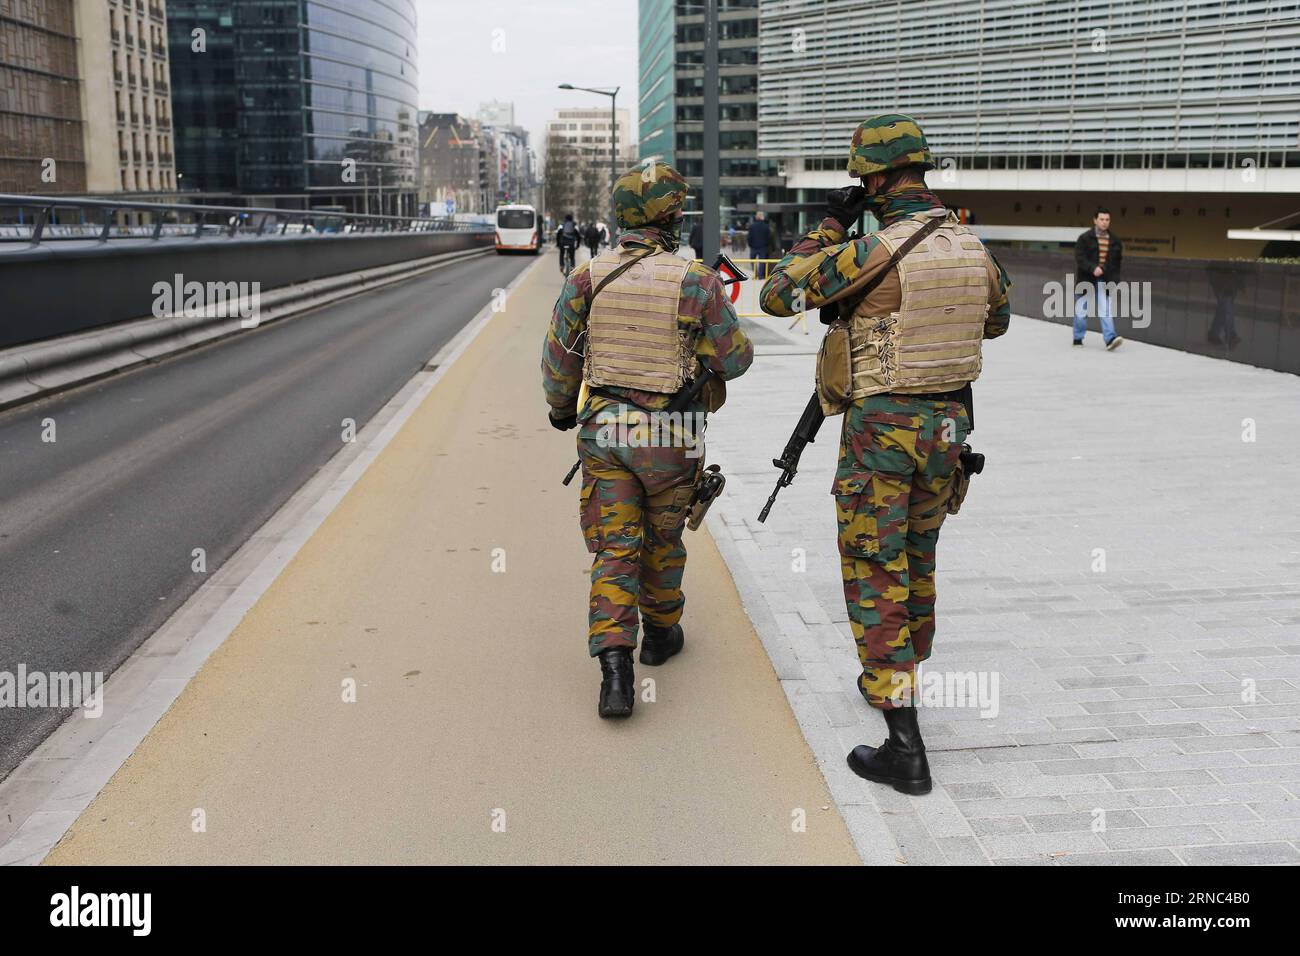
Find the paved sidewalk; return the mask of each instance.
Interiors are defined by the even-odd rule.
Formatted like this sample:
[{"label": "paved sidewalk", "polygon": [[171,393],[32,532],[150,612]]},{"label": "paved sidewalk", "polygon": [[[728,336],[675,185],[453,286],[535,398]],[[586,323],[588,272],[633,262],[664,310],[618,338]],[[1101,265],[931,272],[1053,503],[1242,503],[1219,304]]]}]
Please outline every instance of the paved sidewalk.
[{"label": "paved sidewalk", "polygon": [[539,369],[543,333],[561,282],[551,253],[521,284],[257,602],[48,857],[50,863],[857,863],[858,855],[708,533],[693,533],[687,577],[686,652],[663,668],[636,667],[639,684],[652,678],[655,702],[642,697],[628,722],[602,721],[595,715],[599,671],[586,649],[587,555],[577,524],[577,487],[559,484],[575,456],[573,434],[559,435],[546,424]]},{"label": "paved sidewalk", "polygon": [[917,799],[864,783],[843,766],[852,745],[880,740],[884,722],[867,708],[853,684],[858,668],[840,588],[831,487],[840,419],[829,420],[764,526],[755,519],[778,474],[772,466],[810,392],[818,334],[786,336],[784,319],[753,325],[760,352],[750,373],[731,387],[727,414],[748,426],[711,432],[708,455],[729,474],[726,496],[710,514],[712,528],[859,849],[868,863],[1300,864],[1300,505],[1300,378],[1129,342],[1115,353],[1104,352],[1095,334],[1084,350],[1071,350],[1068,328],[1017,317],[1007,337],[987,344],[984,373],[977,385],[975,446],[989,458],[960,515],[945,525],[939,547],[938,630],[930,672],[977,672],[1000,679],[997,717],[955,706],[921,713],[937,790]]}]

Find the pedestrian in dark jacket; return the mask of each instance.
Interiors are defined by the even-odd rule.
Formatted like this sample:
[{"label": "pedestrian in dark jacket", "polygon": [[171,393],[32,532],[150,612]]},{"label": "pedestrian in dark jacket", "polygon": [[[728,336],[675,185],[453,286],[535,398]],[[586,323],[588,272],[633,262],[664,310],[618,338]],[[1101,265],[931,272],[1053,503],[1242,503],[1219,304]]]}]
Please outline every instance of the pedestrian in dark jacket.
[{"label": "pedestrian in dark jacket", "polygon": [[[747,236],[750,258],[757,260],[765,259],[769,257],[771,246],[771,230],[763,212],[758,211],[749,226]],[[765,277],[767,263],[755,262],[755,275],[760,278]]]},{"label": "pedestrian in dark jacket", "polygon": [[693,248],[695,257],[698,258],[703,258],[703,233],[702,224],[698,217],[690,229],[689,238],[689,245]]},{"label": "pedestrian in dark jacket", "polygon": [[1108,350],[1113,350],[1123,343],[1123,338],[1116,334],[1110,301],[1105,284],[1119,282],[1122,262],[1122,244],[1118,236],[1110,231],[1111,213],[1103,207],[1099,207],[1094,216],[1093,227],[1080,235],[1076,241],[1075,255],[1076,263],[1076,304],[1073,328],[1073,345],[1081,348],[1086,334],[1089,307],[1094,304],[1101,327],[1104,344]]}]

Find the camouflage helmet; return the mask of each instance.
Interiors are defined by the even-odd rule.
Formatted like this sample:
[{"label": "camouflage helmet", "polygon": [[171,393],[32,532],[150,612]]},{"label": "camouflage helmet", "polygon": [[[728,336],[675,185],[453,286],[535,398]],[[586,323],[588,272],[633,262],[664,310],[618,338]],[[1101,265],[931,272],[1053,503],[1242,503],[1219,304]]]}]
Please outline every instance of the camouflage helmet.
[{"label": "camouflage helmet", "polygon": [[640,164],[627,172],[616,181],[613,192],[613,198],[618,225],[624,228],[637,228],[657,224],[669,224],[680,216],[688,189],[687,181],[672,166],[657,160]]},{"label": "camouflage helmet", "polygon": [[858,126],[853,135],[848,164],[848,174],[857,178],[914,164],[919,165],[924,169],[934,169],[935,164],[923,131],[913,119],[903,114],[882,114],[867,119]]}]

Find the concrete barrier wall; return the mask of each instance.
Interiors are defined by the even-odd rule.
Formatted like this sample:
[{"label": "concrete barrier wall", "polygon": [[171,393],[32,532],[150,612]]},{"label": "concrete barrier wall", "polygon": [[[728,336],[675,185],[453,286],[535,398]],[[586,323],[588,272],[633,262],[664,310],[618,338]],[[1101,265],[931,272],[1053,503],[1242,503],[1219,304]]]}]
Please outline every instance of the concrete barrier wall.
[{"label": "concrete barrier wall", "polygon": [[307,281],[457,251],[492,246],[492,234],[444,233],[299,236],[280,237],[129,240],[106,242],[59,241],[37,246],[0,246],[0,349],[149,316],[153,313],[156,282],[172,282],[178,273],[188,282],[259,282],[262,291]]},{"label": "concrete barrier wall", "polygon": [[[1238,261],[1194,260],[1125,256],[1122,280],[1149,284],[1149,324],[1136,328],[1133,315],[1117,318],[1116,327],[1121,335],[1139,341],[1300,375],[1300,265]],[[1065,324],[1072,323],[1074,304],[1070,299],[1065,316],[1047,314],[1052,290],[1061,287],[1076,274],[1072,253],[1031,252],[990,245],[1013,281],[1012,304],[1014,312]],[[1095,312],[1089,320],[1089,331],[1100,331]]]}]

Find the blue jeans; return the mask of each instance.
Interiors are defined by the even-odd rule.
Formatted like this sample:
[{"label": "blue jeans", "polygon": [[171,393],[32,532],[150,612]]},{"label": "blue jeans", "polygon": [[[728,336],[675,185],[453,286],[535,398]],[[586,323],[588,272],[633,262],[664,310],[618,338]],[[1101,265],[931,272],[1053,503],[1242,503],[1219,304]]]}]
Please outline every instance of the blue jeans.
[{"label": "blue jeans", "polygon": [[[1117,336],[1110,310],[1110,304],[1105,294],[1104,285],[1101,281],[1093,282],[1098,314],[1104,342],[1108,344]],[[1087,288],[1076,283],[1076,289],[1081,290],[1077,298],[1073,327],[1073,337],[1075,341],[1083,342],[1087,329],[1087,297],[1083,290]]]}]

